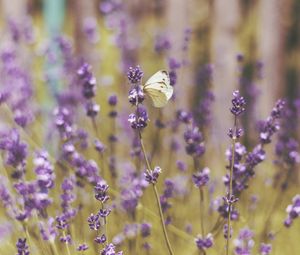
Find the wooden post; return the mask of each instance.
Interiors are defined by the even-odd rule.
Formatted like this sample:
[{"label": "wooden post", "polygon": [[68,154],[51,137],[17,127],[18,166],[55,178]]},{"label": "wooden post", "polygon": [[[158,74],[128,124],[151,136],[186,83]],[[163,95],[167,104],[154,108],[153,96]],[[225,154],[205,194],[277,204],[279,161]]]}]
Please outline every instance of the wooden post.
[{"label": "wooden post", "polygon": [[96,11],[98,10],[95,0],[88,0],[90,1],[82,0],[75,0],[73,4],[74,4],[73,8],[74,12],[73,21],[75,26],[74,29],[74,36],[76,39],[74,40],[75,44],[75,49],[78,55],[82,57],[92,65],[94,70],[97,70],[99,66],[99,53],[98,55],[94,49],[93,51],[93,46],[88,40],[83,28],[86,21],[86,19],[96,19],[97,15]]},{"label": "wooden post", "polygon": [[289,0],[265,0],[260,2],[260,16],[259,45],[259,52],[263,66],[263,72],[264,76],[260,88],[261,94],[258,101],[257,110],[258,118],[265,118],[269,113],[278,97],[283,94],[285,70],[284,66],[285,60],[285,48],[284,46],[286,33],[284,23],[287,19],[287,9]]},{"label": "wooden post", "polygon": [[[172,46],[169,56],[176,59],[180,61],[184,59],[189,60],[188,51],[187,53],[182,50],[184,38],[184,30],[191,28],[191,17],[190,12],[193,4],[193,0],[169,0],[166,6],[167,6],[166,10],[167,34],[169,36]],[[193,86],[194,81],[193,68],[187,66],[180,69],[177,74],[178,75],[176,87],[176,94],[181,96],[177,101],[177,108],[183,108],[187,109],[192,106],[191,101],[191,97]]]},{"label": "wooden post", "polygon": [[212,58],[212,62],[214,65],[214,70],[213,91],[215,95],[215,100],[213,112],[212,136],[217,147],[221,149],[220,153],[223,153],[223,148],[218,146],[220,146],[227,142],[227,134],[228,130],[233,124],[233,119],[229,109],[231,105],[232,92],[238,88],[237,77],[237,64],[236,57],[237,53],[236,44],[237,36],[236,36],[240,18],[239,15],[240,11],[239,8],[238,1],[234,0],[215,0],[213,7],[213,19]]}]

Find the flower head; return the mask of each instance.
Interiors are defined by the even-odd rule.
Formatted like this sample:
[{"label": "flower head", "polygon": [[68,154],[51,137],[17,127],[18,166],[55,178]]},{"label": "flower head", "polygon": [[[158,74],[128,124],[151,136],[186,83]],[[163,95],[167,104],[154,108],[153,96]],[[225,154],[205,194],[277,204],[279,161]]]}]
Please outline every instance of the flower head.
[{"label": "flower head", "polygon": [[198,249],[203,250],[207,249],[213,246],[213,238],[212,234],[209,233],[206,237],[203,237],[199,235],[197,237],[195,240],[196,246],[197,244]]},{"label": "flower head", "polygon": [[236,116],[238,116],[242,114],[245,110],[245,107],[246,103],[244,97],[240,96],[240,94],[238,90],[237,90],[233,92],[232,107],[230,109],[232,114]]},{"label": "flower head", "polygon": [[146,127],[147,125],[148,119],[148,115],[147,111],[145,107],[140,106],[139,108],[138,106],[136,113],[134,113],[130,114],[128,120],[131,125],[132,128],[135,129],[142,129]]},{"label": "flower head", "polygon": [[28,249],[28,245],[26,243],[26,238],[22,239],[23,238],[19,238],[17,243],[16,244],[17,249],[18,251],[17,255],[29,255],[30,253]]},{"label": "flower head", "polygon": [[206,167],[207,168],[205,168],[201,171],[199,171],[195,174],[193,174],[192,179],[196,187],[200,188],[201,187],[205,185],[206,185],[209,180],[210,169]]},{"label": "flower head", "polygon": [[146,181],[150,184],[156,184],[159,176],[161,172],[161,168],[158,166],[156,166],[153,171],[151,170],[147,170],[144,175],[145,175],[145,177]]},{"label": "flower head", "polygon": [[143,76],[143,72],[139,66],[135,66],[137,67],[129,67],[128,74],[127,72],[127,77],[130,83],[133,84],[137,84],[141,82]]}]

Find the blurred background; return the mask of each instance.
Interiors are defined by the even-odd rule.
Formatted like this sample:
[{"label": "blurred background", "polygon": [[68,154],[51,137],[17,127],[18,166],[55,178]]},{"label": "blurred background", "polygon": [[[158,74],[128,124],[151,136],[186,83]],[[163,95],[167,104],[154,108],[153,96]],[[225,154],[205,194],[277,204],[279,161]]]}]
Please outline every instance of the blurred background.
[{"label": "blurred background", "polygon": [[[95,101],[101,105],[101,120],[105,119],[111,108],[106,104],[108,96],[114,93],[118,95],[118,128],[120,132],[119,139],[123,143],[118,148],[118,154],[126,158],[131,141],[128,134],[133,134],[127,122],[128,114],[132,110],[127,101],[129,87],[126,76],[129,66],[141,65],[145,80],[158,70],[167,68],[174,79],[174,100],[163,110],[165,123],[175,117],[178,110],[193,111],[200,122],[204,111],[212,112],[210,122],[202,132],[207,140],[207,150],[203,162],[208,164],[217,180],[216,185],[222,183],[221,177],[225,172],[226,159],[224,153],[230,142],[227,136],[227,132],[233,121],[230,111],[232,92],[239,88],[247,103],[246,110],[242,120],[245,133],[242,143],[252,149],[259,139],[257,124],[259,120],[266,119],[278,98],[286,98],[289,111],[284,117],[283,132],[294,139],[299,141],[300,91],[299,81],[300,73],[300,0],[294,0],[124,0],[0,0],[0,51],[1,59],[0,74],[0,102],[5,99],[6,91],[13,91],[12,104],[0,112],[1,118],[0,129],[13,120],[23,117],[23,113],[34,116],[34,123],[22,134],[33,148],[37,145],[47,147],[51,154],[55,154],[56,144],[49,133],[52,127],[48,118],[57,104],[70,103],[75,99],[64,91],[74,92],[78,65],[83,60],[91,64],[93,72],[97,79],[97,93]],[[260,212],[268,212],[273,203],[269,201],[270,196],[276,196],[271,186],[270,179],[280,174],[281,164],[275,171],[272,163],[276,161],[272,155],[262,168],[267,171],[258,174],[261,178],[256,185],[250,188],[245,201],[252,195],[268,187],[268,193],[262,194]],[[297,190],[299,179],[299,167],[293,165],[293,172],[289,180],[293,185],[287,194],[288,199],[282,198],[277,208],[279,212],[274,221],[280,228],[285,214],[284,210]],[[299,245],[299,231],[289,232],[278,242],[277,247],[281,246],[284,254],[297,253]],[[180,137],[183,145],[182,130],[171,134],[172,126],[168,132],[162,131],[145,132],[146,141],[154,143],[153,148],[158,145],[154,142],[158,133],[162,141]],[[5,65],[12,57],[19,67],[17,76],[12,77],[5,70]],[[110,125],[101,125],[100,139],[109,144]],[[150,120],[160,119],[162,112],[149,107]],[[85,130],[94,130],[83,114],[76,121],[81,120]],[[259,214],[257,228],[261,229],[266,218]],[[163,158],[167,167],[170,161],[175,169],[175,163],[171,154],[170,158]],[[184,145],[174,157],[178,159],[183,157]],[[221,184],[218,188],[219,195],[224,195],[224,188]],[[160,142],[163,151],[170,144]],[[195,250],[192,237],[189,250]],[[290,246],[286,246],[286,240],[294,239]],[[186,241],[182,239],[178,246],[184,247]],[[274,154],[274,147],[265,149]],[[190,212],[182,212],[182,219]],[[162,158],[158,152],[155,161]],[[248,221],[242,218],[242,224]],[[97,158],[93,153],[90,158]],[[83,111],[79,106],[77,112]],[[198,212],[191,213],[196,217]],[[184,221],[178,220],[182,226]],[[17,95],[22,95],[20,101]],[[152,121],[150,126],[155,127]]]},{"label": "blurred background", "polygon": [[[181,107],[191,108],[193,105],[197,105],[209,85],[215,96],[213,126],[215,137],[224,139],[227,134],[223,132],[230,126],[230,118],[224,115],[224,106],[228,107],[232,91],[240,87],[246,96],[254,98],[248,101],[255,119],[265,118],[278,97],[295,99],[299,94],[299,20],[300,2],[296,0],[272,0],[256,1],[216,0],[212,1],[192,0],[183,1],[179,0],[126,1],[66,0],[1,0],[0,24],[1,44],[5,44],[5,38],[13,36],[17,40],[26,40],[31,43],[30,50],[23,46],[19,53],[27,63],[32,60],[27,58],[33,51],[36,55],[48,43],[61,33],[66,34],[72,42],[76,55],[91,63],[97,75],[104,77],[103,83],[109,83],[113,86],[120,87],[111,80],[119,70],[125,70],[131,65],[139,64],[150,73],[167,66],[167,58],[187,63],[177,72],[178,80],[176,90],[181,99],[176,102]],[[208,84],[203,76],[211,70],[213,74],[213,82]],[[50,69],[55,69],[52,62]]]}]

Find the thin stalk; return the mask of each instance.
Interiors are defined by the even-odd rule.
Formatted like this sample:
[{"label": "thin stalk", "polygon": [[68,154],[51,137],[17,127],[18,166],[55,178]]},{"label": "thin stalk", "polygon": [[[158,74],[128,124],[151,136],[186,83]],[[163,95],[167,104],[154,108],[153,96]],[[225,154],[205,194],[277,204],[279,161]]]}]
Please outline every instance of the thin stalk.
[{"label": "thin stalk", "polygon": [[50,244],[50,248],[51,246],[53,250],[55,255],[56,255],[60,254],[58,252],[54,241],[51,241]]},{"label": "thin stalk", "polygon": [[[161,223],[162,226],[165,239],[168,249],[170,255],[174,255],[168,236],[165,224],[165,222],[163,214],[159,197],[157,189],[155,184],[153,184],[153,188],[159,212]],[[140,141],[140,145],[141,143],[142,150],[147,167],[149,171],[153,171],[152,170],[149,160],[148,160],[145,148],[140,130],[138,130]]]},{"label": "thin stalk", "polygon": [[142,148],[143,155],[146,163],[146,165],[149,171],[152,170],[152,169],[149,162],[146,152],[142,137],[141,132],[142,131],[138,130],[140,143]]},{"label": "thin stalk", "polygon": [[[199,188],[200,198],[200,216],[201,232],[202,237],[203,239],[205,235],[204,220],[204,192],[202,187]],[[203,249],[201,249],[201,253],[202,255],[206,255],[206,251]]]},{"label": "thin stalk", "polygon": [[[140,218],[139,215],[140,217],[139,208],[139,204],[136,209],[136,213],[134,213],[133,218],[134,221],[138,223],[140,222]],[[140,234],[137,234],[137,236],[135,240],[135,253],[133,254],[138,254],[139,244],[140,238]]]},{"label": "thin stalk", "polygon": [[158,192],[156,186],[157,185],[153,185],[153,187],[156,199],[157,205],[159,209],[159,211],[161,223],[163,230],[165,238],[165,240],[167,244],[170,255],[174,255],[174,253],[171,246],[168,236],[165,224],[165,222],[163,214],[159,197]]},{"label": "thin stalk", "polygon": [[[107,217],[104,217],[104,223],[105,227],[104,231],[106,231],[104,233],[106,237],[106,245],[108,245],[108,230],[107,232],[108,227],[107,224],[108,226]],[[102,210],[104,210],[104,205],[105,204],[101,203]]]},{"label": "thin stalk", "polygon": [[[68,255],[71,255],[70,250],[67,242],[66,245]],[[66,241],[66,235],[64,230],[63,232],[63,236]]]},{"label": "thin stalk", "polygon": [[265,224],[264,228],[262,232],[262,236],[261,239],[264,240],[267,238],[267,232],[271,222],[272,216],[276,210],[279,205],[280,205],[283,198],[284,193],[286,192],[287,188],[282,188],[288,184],[293,169],[294,168],[290,167],[286,175],[286,176],[285,180],[281,183],[281,192],[278,192],[276,197],[271,208],[267,217],[266,216]]},{"label": "thin stalk", "polygon": [[[204,239],[205,234],[204,223],[204,192],[203,187],[200,187],[199,190],[200,204],[199,202],[200,208],[200,222],[201,234]],[[194,167],[194,171],[198,171],[196,170],[199,169],[199,160],[195,157],[193,157]],[[201,249],[199,252],[200,254],[205,255],[206,253],[204,249]]]},{"label": "thin stalk", "polygon": [[[229,178],[230,178],[229,188],[228,195],[228,199],[231,199],[232,193],[233,174],[233,170],[235,159],[235,153],[236,137],[233,137],[232,140],[232,156],[231,161],[230,174]],[[230,220],[231,214],[231,208],[232,206],[230,202],[228,205],[228,209],[227,226],[227,230],[226,249],[226,255],[230,254],[229,253],[230,240],[231,218]],[[235,119],[235,128],[236,126],[236,117]]]},{"label": "thin stalk", "polygon": [[95,132],[96,137],[98,138],[99,137],[99,133],[98,129],[97,124],[94,117],[91,118],[92,122],[92,125]]},{"label": "thin stalk", "polygon": [[33,250],[33,247],[31,238],[29,233],[28,228],[25,222],[24,227],[25,233],[27,238],[30,249]]},{"label": "thin stalk", "polygon": [[202,186],[199,190],[200,194],[200,215],[201,231],[202,236],[203,238],[205,234],[204,223],[204,192],[202,188]]}]

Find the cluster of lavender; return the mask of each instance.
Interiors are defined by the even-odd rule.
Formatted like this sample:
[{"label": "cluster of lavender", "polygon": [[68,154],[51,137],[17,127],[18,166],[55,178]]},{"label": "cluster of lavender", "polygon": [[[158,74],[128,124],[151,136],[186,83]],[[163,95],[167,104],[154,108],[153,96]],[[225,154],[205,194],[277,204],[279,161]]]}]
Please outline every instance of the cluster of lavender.
[{"label": "cluster of lavender", "polygon": [[[297,134],[297,120],[300,112],[297,106],[297,100],[292,103],[289,102],[288,101],[282,114],[282,119],[283,119],[279,133],[275,149],[276,158],[274,163],[278,166],[278,172],[274,176],[274,188],[278,188],[279,184],[282,191],[286,190],[291,180],[295,173],[297,166],[300,162],[299,143],[296,138]],[[283,168],[286,171],[282,171]]]},{"label": "cluster of lavender", "polygon": [[130,83],[132,87],[130,91],[129,92],[128,99],[131,105],[136,106],[136,112],[129,115],[129,116],[128,120],[131,125],[132,128],[140,130],[146,127],[147,126],[148,118],[148,114],[146,109],[142,104],[145,98],[144,91],[143,93],[141,82],[143,75],[143,73],[139,66],[138,66],[134,68],[130,67],[127,76]]},{"label": "cluster of lavender", "polygon": [[26,242],[26,238],[23,239],[19,238],[17,244],[16,243],[17,251],[18,251],[17,255],[29,255],[30,253],[28,249],[28,246]]},{"label": "cluster of lavender", "polygon": [[[281,116],[284,105],[284,101],[279,100],[276,104],[272,111],[270,116],[266,120],[259,123],[260,139],[260,143],[256,145],[252,151],[247,152],[246,147],[241,144],[237,142],[234,149],[234,164],[229,163],[227,167],[229,169],[233,166],[233,178],[232,185],[233,193],[237,196],[239,196],[243,190],[244,190],[248,187],[248,183],[255,173],[254,170],[256,166],[260,163],[265,160],[266,155],[264,148],[265,145],[270,143],[272,137],[279,129],[279,120]],[[240,137],[242,133],[242,129],[238,129],[232,130],[232,128],[229,132],[229,137]],[[230,163],[231,162],[233,151],[232,153],[232,148],[229,150],[227,150],[226,155]],[[229,186],[229,177],[227,174],[224,178],[224,182],[226,186]]]},{"label": "cluster of lavender", "polygon": [[98,212],[97,214],[91,214],[88,218],[88,224],[91,230],[96,231],[97,235],[94,240],[97,244],[104,246],[100,253],[102,255],[107,255],[111,254],[122,255],[123,253],[122,251],[118,252],[115,251],[115,245],[112,243],[108,243],[107,233],[107,218],[111,212],[111,209],[106,207],[106,204],[109,199],[109,197],[107,193],[109,188],[109,186],[104,182],[101,182],[97,183],[94,189],[95,193],[95,198],[101,203],[101,207]]},{"label": "cluster of lavender", "polygon": [[[252,254],[254,246],[255,246],[254,238],[254,234],[248,227],[241,229],[238,235],[237,239],[234,240],[234,244],[235,248],[234,250],[236,255],[239,255]],[[267,255],[271,254],[272,249],[272,245],[271,244],[261,243],[259,250],[259,254],[262,255]]]},{"label": "cluster of lavender", "polygon": [[92,101],[92,100],[95,96],[96,84],[96,79],[91,72],[91,67],[88,63],[83,63],[77,72],[79,79],[82,85],[82,95],[87,101],[85,108],[86,108],[86,113],[90,118],[94,119],[97,115],[100,109],[100,106]]},{"label": "cluster of lavender", "polygon": [[[2,49],[0,51],[0,71],[2,78],[0,93],[0,105],[3,105],[7,107],[7,111],[12,112],[14,120],[16,124],[22,127],[26,127],[34,118],[34,114],[30,105],[30,101],[33,96],[33,86],[32,79],[29,74],[24,68],[24,64],[20,58],[17,49],[19,43],[16,42],[16,45]],[[11,89],[11,84],[14,84],[14,88],[19,91],[22,91],[22,93],[14,93]]]}]

